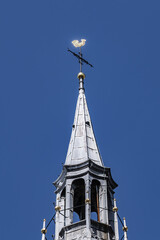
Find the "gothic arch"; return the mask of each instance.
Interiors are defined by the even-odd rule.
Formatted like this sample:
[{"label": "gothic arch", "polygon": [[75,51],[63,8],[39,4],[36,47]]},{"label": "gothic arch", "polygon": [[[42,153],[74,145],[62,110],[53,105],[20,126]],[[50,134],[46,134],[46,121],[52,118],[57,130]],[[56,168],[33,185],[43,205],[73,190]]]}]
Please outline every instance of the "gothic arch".
[{"label": "gothic arch", "polygon": [[92,181],[91,188],[91,218],[94,218],[92,219],[100,222],[100,218],[99,203],[99,196],[100,182],[97,180],[93,179]]},{"label": "gothic arch", "polygon": [[[78,221],[85,219],[85,183],[84,179],[80,178],[81,179],[77,179],[72,182],[72,188],[71,186],[73,197],[73,222]],[[76,213],[79,219],[77,219],[76,215]],[[75,220],[74,218],[75,216]]]}]

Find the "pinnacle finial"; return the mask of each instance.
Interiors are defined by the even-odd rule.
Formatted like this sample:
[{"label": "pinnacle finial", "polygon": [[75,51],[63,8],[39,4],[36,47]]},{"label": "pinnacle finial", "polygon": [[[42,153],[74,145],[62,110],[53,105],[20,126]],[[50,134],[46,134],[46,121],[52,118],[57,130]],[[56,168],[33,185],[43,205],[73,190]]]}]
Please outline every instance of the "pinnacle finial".
[{"label": "pinnacle finial", "polygon": [[115,240],[119,240],[119,236],[118,221],[118,212],[117,214],[118,210],[116,202],[116,199],[114,199],[114,205],[113,209],[114,215],[114,226],[115,236]]},{"label": "pinnacle finial", "polygon": [[45,240],[45,235],[47,232],[47,230],[45,226],[46,222],[46,219],[44,219],[43,222],[43,228],[41,230],[42,236],[42,240]]},{"label": "pinnacle finial", "polygon": [[116,199],[114,199],[114,203],[113,212],[118,212],[118,209],[116,203]]},{"label": "pinnacle finial", "polygon": [[77,77],[79,80],[79,90],[82,90],[80,89],[84,90],[84,84],[85,74],[83,72],[79,72],[78,76]]},{"label": "pinnacle finial", "polygon": [[123,218],[124,224],[123,228],[124,234],[124,240],[128,240],[127,235],[128,228],[126,224],[126,220],[125,217]]}]

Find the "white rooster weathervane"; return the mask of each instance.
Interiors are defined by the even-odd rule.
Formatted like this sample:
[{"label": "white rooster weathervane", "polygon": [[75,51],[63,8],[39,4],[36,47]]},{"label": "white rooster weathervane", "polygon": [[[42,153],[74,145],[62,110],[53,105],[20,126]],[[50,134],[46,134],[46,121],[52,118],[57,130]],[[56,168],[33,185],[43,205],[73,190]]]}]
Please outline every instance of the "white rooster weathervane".
[{"label": "white rooster weathervane", "polygon": [[81,42],[80,42],[77,40],[73,40],[72,43],[74,46],[74,47],[78,48],[79,46],[80,49],[79,54],[77,54],[69,49],[67,50],[70,52],[77,58],[78,58],[80,65],[80,72],[82,72],[82,64],[85,63],[91,66],[92,67],[94,66],[91,64],[83,58],[82,57],[81,47],[85,45],[86,40],[85,39],[81,39]]},{"label": "white rooster weathervane", "polygon": [[81,39],[81,42],[80,42],[77,40],[73,40],[72,43],[76,48],[79,47],[81,47],[85,45],[86,40],[85,39]]}]

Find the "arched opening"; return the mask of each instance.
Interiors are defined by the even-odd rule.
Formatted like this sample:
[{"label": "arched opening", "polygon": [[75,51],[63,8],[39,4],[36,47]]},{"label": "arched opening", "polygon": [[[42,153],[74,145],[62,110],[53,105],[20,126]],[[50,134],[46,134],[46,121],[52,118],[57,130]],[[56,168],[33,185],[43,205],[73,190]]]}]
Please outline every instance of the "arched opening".
[{"label": "arched opening", "polygon": [[65,187],[61,193],[61,198],[65,198],[66,194],[66,190]]},{"label": "arched opening", "polygon": [[73,215],[73,223],[80,221],[79,216],[74,210]]},{"label": "arched opening", "polygon": [[85,219],[85,184],[83,179],[78,179],[74,181],[73,181],[72,185],[73,195],[73,222],[77,222],[81,220]]},{"label": "arched opening", "polygon": [[93,212],[92,210],[91,215],[91,219],[97,221],[97,212]]},{"label": "arched opening", "polygon": [[91,219],[95,220],[99,222],[100,222],[100,211],[99,206],[100,208],[99,203],[99,194],[100,182],[96,180],[93,180],[91,186]]}]

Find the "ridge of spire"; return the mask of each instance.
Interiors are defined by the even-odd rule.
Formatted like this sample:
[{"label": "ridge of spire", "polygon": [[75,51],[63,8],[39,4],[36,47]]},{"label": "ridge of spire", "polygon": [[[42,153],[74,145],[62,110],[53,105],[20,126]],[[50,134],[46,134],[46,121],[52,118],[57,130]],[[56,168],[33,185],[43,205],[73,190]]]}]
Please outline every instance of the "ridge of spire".
[{"label": "ridge of spire", "polygon": [[73,126],[72,127],[72,131],[70,141],[66,158],[65,165],[74,165],[82,163],[90,159],[91,160],[95,163],[101,166],[103,166],[103,164],[98,148],[94,134],[90,116],[84,91],[84,80],[85,76],[81,71],[78,75],[79,81],[79,93],[76,108]]}]

